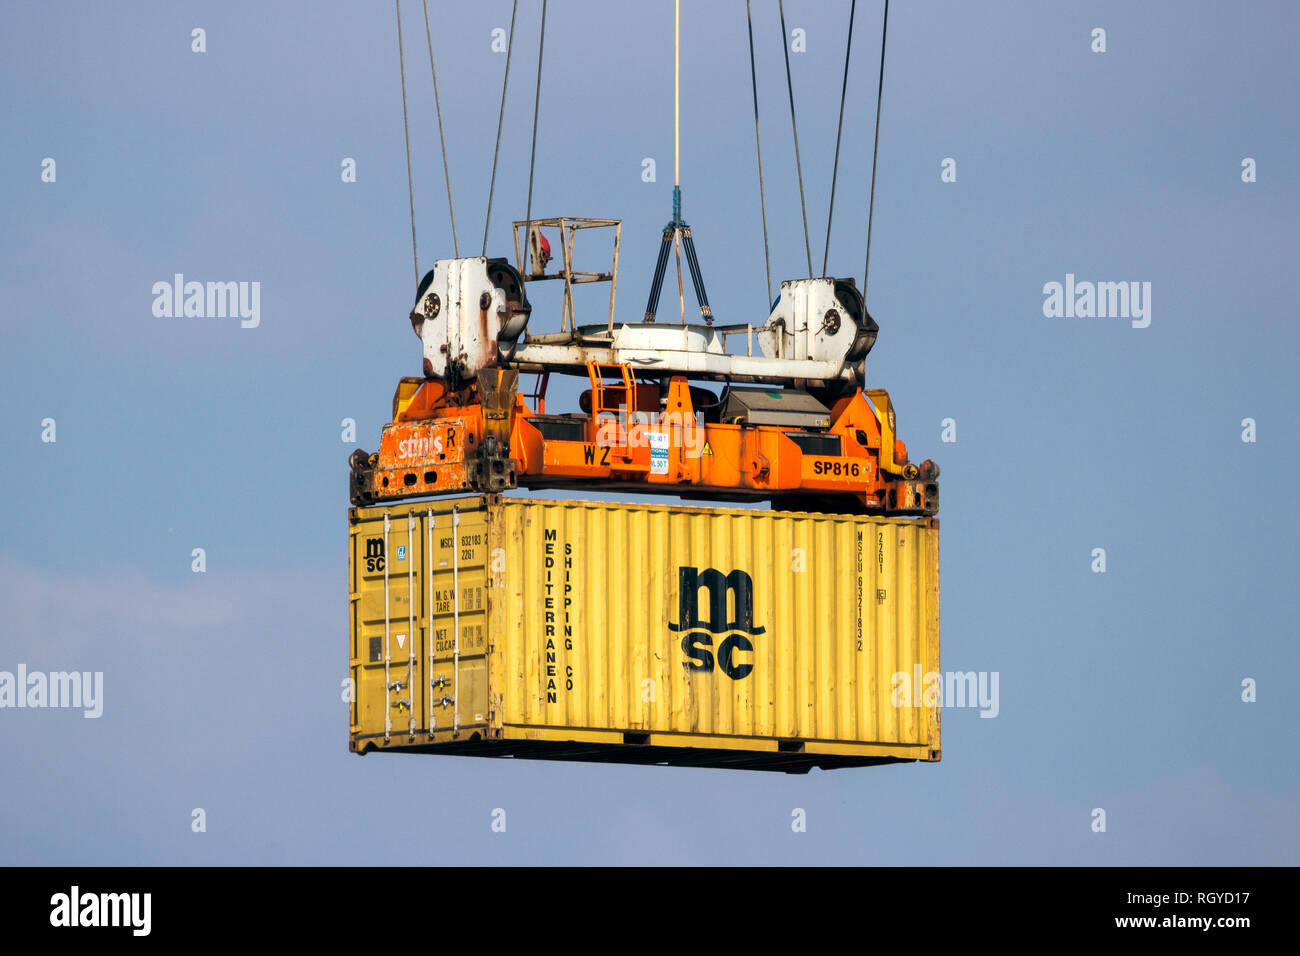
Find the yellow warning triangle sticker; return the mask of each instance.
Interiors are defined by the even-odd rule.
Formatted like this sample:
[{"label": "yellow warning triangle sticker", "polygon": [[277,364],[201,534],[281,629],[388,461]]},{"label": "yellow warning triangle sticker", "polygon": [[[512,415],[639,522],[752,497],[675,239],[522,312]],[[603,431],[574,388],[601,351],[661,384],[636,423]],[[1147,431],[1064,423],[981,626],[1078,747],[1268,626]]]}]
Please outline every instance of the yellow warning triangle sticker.
[{"label": "yellow warning triangle sticker", "polygon": [[707,456],[713,455],[710,443],[706,440],[701,454]]}]

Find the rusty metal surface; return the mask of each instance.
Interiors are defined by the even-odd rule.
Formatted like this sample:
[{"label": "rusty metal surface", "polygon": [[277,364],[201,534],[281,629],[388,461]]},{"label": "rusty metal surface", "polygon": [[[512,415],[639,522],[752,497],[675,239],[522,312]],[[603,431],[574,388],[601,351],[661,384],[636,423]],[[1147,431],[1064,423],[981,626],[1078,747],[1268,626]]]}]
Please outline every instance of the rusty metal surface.
[{"label": "rusty metal surface", "polygon": [[468,489],[467,444],[472,435],[466,431],[466,422],[458,417],[423,421],[391,423],[383,428],[378,463],[373,472],[372,491],[376,498],[450,493]]}]

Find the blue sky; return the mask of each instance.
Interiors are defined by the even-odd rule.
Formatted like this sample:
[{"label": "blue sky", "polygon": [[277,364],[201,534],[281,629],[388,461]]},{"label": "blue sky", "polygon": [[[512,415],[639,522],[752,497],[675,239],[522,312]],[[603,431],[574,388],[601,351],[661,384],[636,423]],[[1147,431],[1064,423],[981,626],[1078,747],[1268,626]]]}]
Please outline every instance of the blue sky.
[{"label": "blue sky", "polygon": [[[7,5],[0,40],[6,149],[0,152],[4,348],[0,352],[5,532],[0,539],[0,669],[104,671],[104,716],[57,710],[0,710],[0,861],[18,863],[950,863],[1215,864],[1300,862],[1296,618],[1296,344],[1300,22],[1292,4],[917,2],[891,8],[868,306],[881,328],[868,379],[891,392],[910,451],[941,463],[943,668],[1000,672],[1000,715],[945,711],[942,762],[796,776],[422,756],[352,756],[347,750],[346,455],[339,421],[355,418],[361,446],[374,449],[397,377],[419,373],[419,346],[406,319],[413,288],[394,10],[388,3],[260,4]],[[672,4],[557,0],[549,5],[533,213],[623,219],[618,316],[639,319],[672,189]],[[682,189],[714,311],[722,321],[762,321],[767,311],[743,3],[686,2],[683,17]],[[480,246],[504,56],[491,52],[492,29],[509,26],[509,3],[429,4],[462,252]],[[807,52],[791,54],[814,263],[821,263],[848,3],[790,1],[786,26],[806,30]],[[773,282],[807,271],[775,2],[754,2]],[[829,272],[862,278],[881,3],[859,2]],[[422,15],[412,0],[403,4],[421,268],[452,253]],[[488,254],[507,254],[526,199],[539,6],[522,2]],[[193,279],[261,282],[261,321],[155,318],[151,286],[180,272]],[[1043,285],[1078,279],[1151,282],[1152,323],[1043,316]],[[558,328],[555,299],[536,293],[534,329]],[[580,317],[603,318],[598,295],[579,302]],[[807,810],[807,833],[790,831],[793,807]],[[508,810],[507,833],[490,832],[495,807]],[[357,160],[357,182],[340,182],[343,158]],[[207,573],[190,572],[194,547],[206,549]],[[194,807],[207,811],[207,833],[190,832]],[[957,160],[957,182],[940,182],[944,158]],[[1107,549],[1106,574],[1090,571],[1096,547]],[[1256,160],[1257,182],[1241,181],[1242,158]],[[1244,678],[1257,680],[1257,702],[1241,702]],[[1106,29],[1107,52],[1090,51],[1095,27]],[[191,52],[193,28],[206,30],[206,53]],[[41,442],[44,418],[56,419],[57,442]],[[41,182],[43,158],[56,160],[57,181]],[[1091,831],[1095,807],[1107,810],[1107,832]],[[656,159],[657,182],[641,181],[645,157]],[[1242,442],[1242,419],[1256,420],[1257,441]],[[957,442],[940,442],[945,418],[955,419]]]}]

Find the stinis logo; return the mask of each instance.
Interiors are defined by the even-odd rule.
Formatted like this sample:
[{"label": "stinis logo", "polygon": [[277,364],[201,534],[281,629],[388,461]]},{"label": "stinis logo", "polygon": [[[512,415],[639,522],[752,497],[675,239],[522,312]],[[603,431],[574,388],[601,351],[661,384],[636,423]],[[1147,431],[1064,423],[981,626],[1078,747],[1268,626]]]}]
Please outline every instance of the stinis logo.
[{"label": "stinis logo", "polygon": [[[765,628],[753,624],[753,581],[747,573],[737,569],[724,576],[719,570],[679,567],[679,621],[668,625],[671,631],[683,633],[680,644],[687,659],[682,664],[691,671],[713,672],[715,666],[714,640],[721,637],[716,646],[716,666],[732,680],[741,680],[752,672],[754,665],[751,660],[737,661],[736,654],[755,651],[751,638],[765,633]],[[701,589],[707,592],[707,618],[701,620],[699,598]]]},{"label": "stinis logo", "polygon": [[398,460],[411,458],[420,459],[432,458],[443,453],[444,447],[444,441],[441,435],[430,437],[416,437],[404,439],[397,444]]}]

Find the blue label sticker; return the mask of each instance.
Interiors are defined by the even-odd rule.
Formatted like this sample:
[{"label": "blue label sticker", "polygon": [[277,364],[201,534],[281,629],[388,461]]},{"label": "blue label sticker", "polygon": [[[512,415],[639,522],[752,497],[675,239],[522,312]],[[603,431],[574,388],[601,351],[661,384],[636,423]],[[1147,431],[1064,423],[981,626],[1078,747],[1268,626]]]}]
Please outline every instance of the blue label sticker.
[{"label": "blue label sticker", "polygon": [[405,560],[406,548],[404,545],[399,545],[397,549],[397,560],[401,561]]},{"label": "blue label sticker", "polygon": [[670,436],[666,433],[659,433],[651,432],[646,435],[650,446],[651,456],[650,474],[659,475],[669,474],[669,446]]}]

